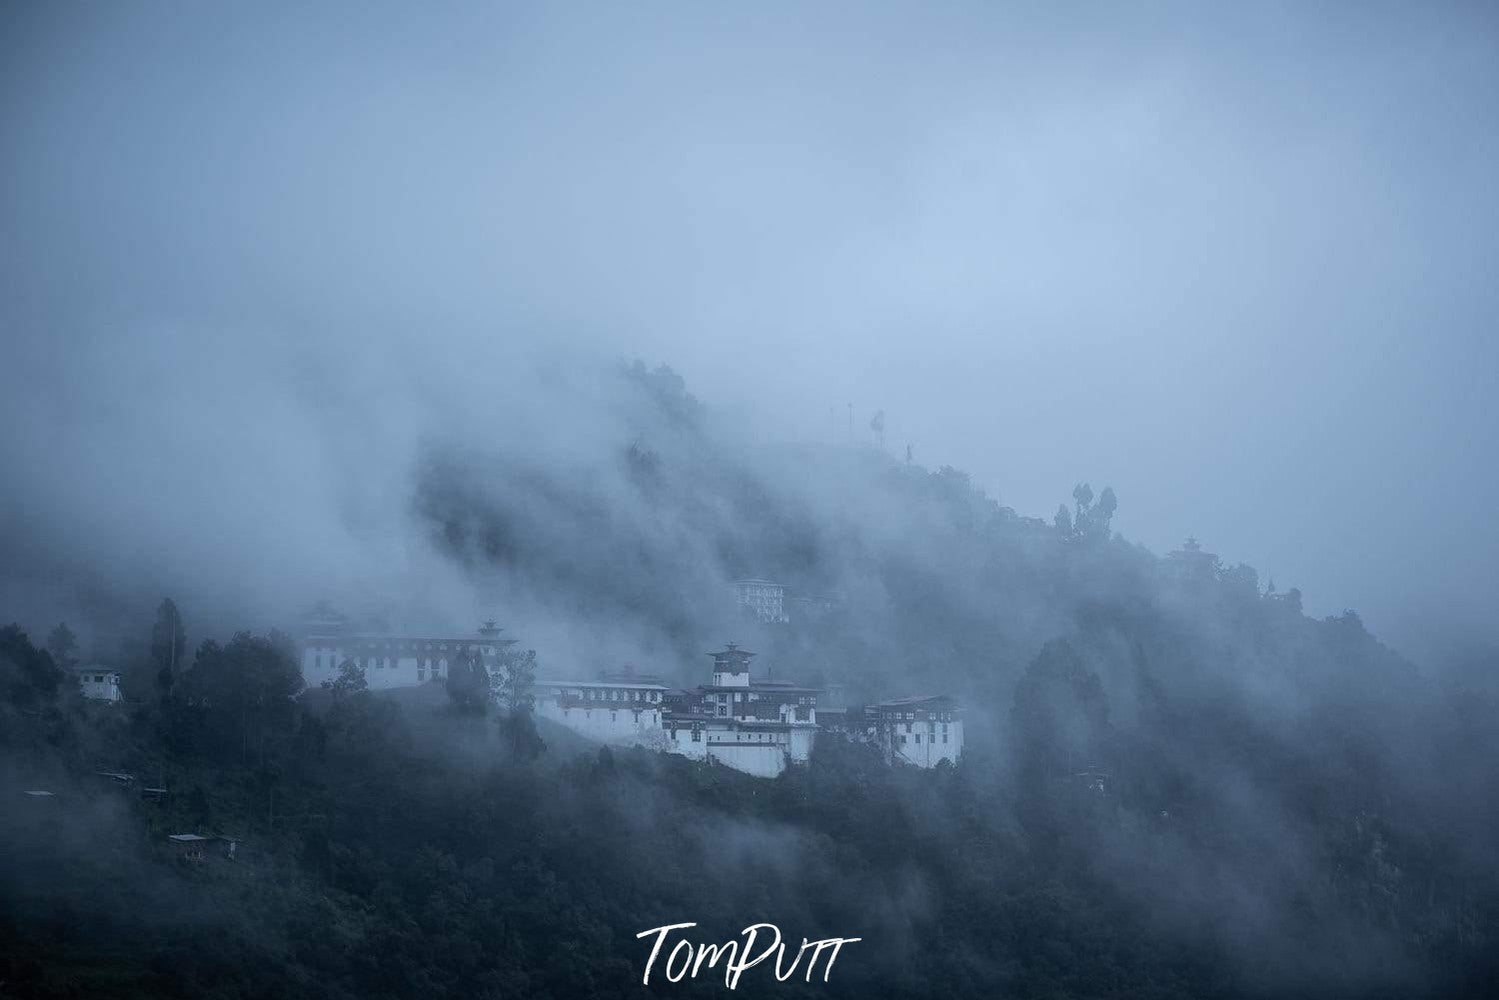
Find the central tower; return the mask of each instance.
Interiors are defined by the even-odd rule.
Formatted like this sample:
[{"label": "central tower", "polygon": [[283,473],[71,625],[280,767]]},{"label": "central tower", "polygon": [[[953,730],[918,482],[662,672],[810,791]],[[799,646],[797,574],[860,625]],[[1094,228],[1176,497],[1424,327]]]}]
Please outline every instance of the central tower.
[{"label": "central tower", "polygon": [[739,648],[734,642],[729,642],[724,650],[708,653],[714,659],[713,678],[713,687],[739,687],[748,688],[750,684],[750,660],[754,657],[755,653]]}]

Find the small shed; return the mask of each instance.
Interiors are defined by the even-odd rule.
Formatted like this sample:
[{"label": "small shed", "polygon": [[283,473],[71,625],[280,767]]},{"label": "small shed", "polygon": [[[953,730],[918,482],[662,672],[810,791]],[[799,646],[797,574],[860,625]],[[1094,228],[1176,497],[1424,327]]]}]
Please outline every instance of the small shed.
[{"label": "small shed", "polygon": [[168,839],[180,860],[195,863],[202,863],[216,851],[223,859],[232,861],[236,858],[241,838],[231,835],[202,835],[193,833],[169,834]]},{"label": "small shed", "polygon": [[205,851],[210,842],[210,838],[193,833],[169,834],[167,840],[172,846],[179,860],[189,863],[200,863],[206,859]]},{"label": "small shed", "polygon": [[120,672],[97,664],[92,664],[77,669],[76,674],[81,694],[87,699],[109,703],[116,703],[123,700],[120,684]]}]

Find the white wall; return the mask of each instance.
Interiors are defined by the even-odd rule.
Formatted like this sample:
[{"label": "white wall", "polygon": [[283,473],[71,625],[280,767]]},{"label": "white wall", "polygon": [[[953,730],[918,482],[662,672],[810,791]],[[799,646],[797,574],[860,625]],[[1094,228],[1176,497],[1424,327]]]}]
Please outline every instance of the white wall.
[{"label": "white wall", "polygon": [[[378,690],[413,686],[447,676],[449,661],[458,654],[452,649],[446,651],[422,652],[422,661],[431,663],[430,669],[419,670],[419,660],[415,654],[390,658],[390,667],[383,666],[386,656],[366,657],[365,678],[369,689]],[[338,667],[346,658],[358,663],[363,654],[357,650],[351,651],[338,647],[308,645],[303,649],[301,661],[303,679],[310,688],[320,686],[323,682],[337,680]],[[486,667],[491,665],[491,657],[485,656]]]},{"label": "white wall", "polygon": [[947,723],[947,742],[943,743],[942,722],[917,721],[910,723],[911,733],[906,733],[906,723],[897,724],[893,733],[889,734],[891,752],[896,759],[921,767],[934,768],[944,759],[956,764],[961,754],[963,742],[963,724],[959,719]]},{"label": "white wall", "polygon": [[708,756],[713,760],[735,769],[758,777],[773,778],[782,773],[787,765],[787,754],[784,745],[777,743],[751,744],[736,743],[708,743]]},{"label": "white wall", "polygon": [[661,713],[659,708],[652,707],[636,710],[625,704],[613,708],[606,702],[590,707],[562,707],[553,699],[538,699],[535,711],[537,715],[557,722],[587,738],[603,743],[627,744],[655,742],[651,732],[661,730]]},{"label": "white wall", "polygon": [[[103,670],[84,670],[79,676],[80,691],[85,698],[110,702],[117,702],[123,699],[118,684],[119,674],[113,671]],[[105,679],[101,681],[94,679],[101,676]]]},{"label": "white wall", "polygon": [[707,755],[707,733],[700,731],[698,740],[693,740],[691,726],[685,725],[677,728],[673,739],[670,729],[666,731],[665,745],[660,748],[665,752],[686,756],[695,759],[705,759]]},{"label": "white wall", "polygon": [[789,746],[789,752],[792,760],[799,762],[805,762],[809,760],[813,751],[816,737],[816,730],[809,727],[795,727],[790,731]]}]

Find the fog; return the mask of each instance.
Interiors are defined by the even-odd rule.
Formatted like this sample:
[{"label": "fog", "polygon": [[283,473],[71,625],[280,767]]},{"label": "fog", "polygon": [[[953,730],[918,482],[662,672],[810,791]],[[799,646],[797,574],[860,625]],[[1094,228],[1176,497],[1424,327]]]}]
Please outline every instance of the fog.
[{"label": "fog", "polygon": [[[0,886],[27,896],[0,916],[44,962],[0,967],[0,979],[124,975],[148,994],[284,977],[311,995],[619,995],[636,984],[631,934],[651,921],[785,919],[790,934],[867,934],[853,987],[952,995],[1244,995],[1443,991],[1490,981],[1499,910],[1492,592],[1495,413],[1499,19],[1475,5],[573,5],[15,4],[0,12],[0,618],[0,666],[0,791],[60,807],[12,816]],[[757,651],[756,672],[844,689],[851,705],[928,692],[953,695],[968,733],[959,767],[904,768],[827,728],[811,761],[769,781],[623,746],[604,752],[515,702],[502,711],[453,682],[385,693],[308,689],[279,639],[199,642],[287,626],[323,598],[368,624],[468,629],[493,614],[553,678],[632,663],[683,686],[705,681],[704,651],[732,638]],[[78,629],[81,656],[124,667],[127,706],[86,704],[39,647],[60,619]],[[258,881],[225,910],[247,929],[157,955],[179,889],[188,915],[245,871]],[[752,622],[734,606],[730,580],[762,575],[836,602],[791,624]],[[231,873],[169,865],[167,829],[246,837]],[[135,769],[171,792],[116,808],[89,782],[98,768]],[[143,639],[166,595],[184,609],[193,667]],[[1222,563],[1156,560],[1192,534]],[[96,843],[113,851],[87,879],[73,863]]]},{"label": "fog", "polygon": [[1418,654],[1436,631],[1492,641],[1486,569],[1499,553],[1488,515],[1494,416],[1496,193],[1496,18],[1484,6],[1047,6],[579,7],[340,5],[171,8],[153,4],[9,4],[0,25],[0,300],[5,604],[37,624],[74,608],[190,590],[201,615],[276,623],[317,592],[421,592],[458,615],[495,603],[410,523],[415,465],[432,444],[539,450],[579,470],[619,443],[594,434],[613,412],[590,380],[619,358],[669,364],[747,448],[769,442],[872,443],[871,416],[886,413],[885,448],[932,468],[951,463],[1019,513],[1048,517],[1079,480],[1119,491],[1118,531],[1160,553],[1193,532],[1213,551],[1305,593],[1309,614],[1357,608],[1373,631]]}]

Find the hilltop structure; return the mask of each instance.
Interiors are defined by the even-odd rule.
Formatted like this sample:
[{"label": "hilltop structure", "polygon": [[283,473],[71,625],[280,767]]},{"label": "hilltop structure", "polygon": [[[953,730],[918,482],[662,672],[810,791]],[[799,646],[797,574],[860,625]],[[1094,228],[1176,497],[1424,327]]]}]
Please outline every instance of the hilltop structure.
[{"label": "hilltop structure", "polygon": [[605,743],[639,743],[647,734],[660,733],[668,688],[654,675],[637,675],[632,668],[616,672],[603,672],[597,681],[536,681],[536,715],[551,719],[588,738]]},{"label": "hilltop structure", "polygon": [[819,713],[818,703],[828,690],[791,681],[752,678],[751,661],[756,654],[731,642],[722,650],[708,654],[713,658],[711,683],[688,689],[668,689],[654,675],[639,675],[630,670],[604,674],[596,681],[554,680],[537,682],[537,713],[599,742],[642,746],[725,765],[756,776],[776,777],[791,764],[809,761],[820,731],[878,745],[889,761],[930,768],[945,760],[956,763],[963,749],[962,717],[953,699],[944,695],[899,699],[868,707]]},{"label": "hilltop structure", "polygon": [[734,585],[736,602],[743,609],[763,623],[784,623],[788,621],[785,609],[785,588],[782,584],[763,579],[750,578],[735,581]]},{"label": "hilltop structure", "polygon": [[781,773],[789,762],[804,762],[810,758],[817,729],[816,704],[819,689],[787,681],[751,679],[750,663],[755,654],[731,642],[722,650],[708,654],[714,659],[710,684],[688,689],[667,689],[654,678],[623,674],[604,675],[597,681],[538,681],[537,714],[555,720],[583,735],[605,742],[633,743],[698,759],[710,759],[748,773],[771,778]]},{"label": "hilltop structure", "polygon": [[961,713],[953,699],[944,695],[898,698],[864,708],[864,734],[872,738],[890,760],[931,768],[945,761],[955,764],[961,755],[964,735]]},{"label": "hilltop structure", "polygon": [[[961,716],[953,700],[944,695],[899,699],[872,706],[826,711],[820,720],[818,703],[828,690],[788,680],[752,677],[751,665],[756,654],[732,642],[712,653],[711,683],[685,689],[669,688],[658,675],[638,672],[632,667],[602,672],[594,679],[540,679],[535,682],[535,713],[598,743],[641,746],[702,760],[711,760],[755,776],[776,777],[790,765],[810,760],[819,730],[880,746],[887,760],[932,768],[944,760],[956,763],[964,745]],[[476,656],[492,671],[505,648],[518,640],[501,637],[499,625],[491,618],[472,634],[431,631],[413,632],[358,629],[324,603],[303,617],[299,653],[304,680],[310,688],[337,679],[340,666],[349,660],[362,669],[370,689],[407,687],[446,678],[451,663],[461,656]]]},{"label": "hilltop structure", "polygon": [[1205,551],[1195,537],[1189,536],[1180,549],[1171,551],[1160,565],[1161,573],[1169,580],[1186,583],[1199,583],[1211,581],[1216,578],[1219,561],[1217,554]]},{"label": "hilltop structure", "polygon": [[478,656],[487,668],[494,668],[503,649],[519,641],[501,636],[502,628],[491,618],[472,633],[430,629],[393,631],[360,629],[323,603],[303,617],[299,640],[299,655],[303,679],[310,688],[337,679],[340,666],[348,659],[364,670],[367,685],[373,690],[412,686],[446,677],[450,664],[460,656]]}]

